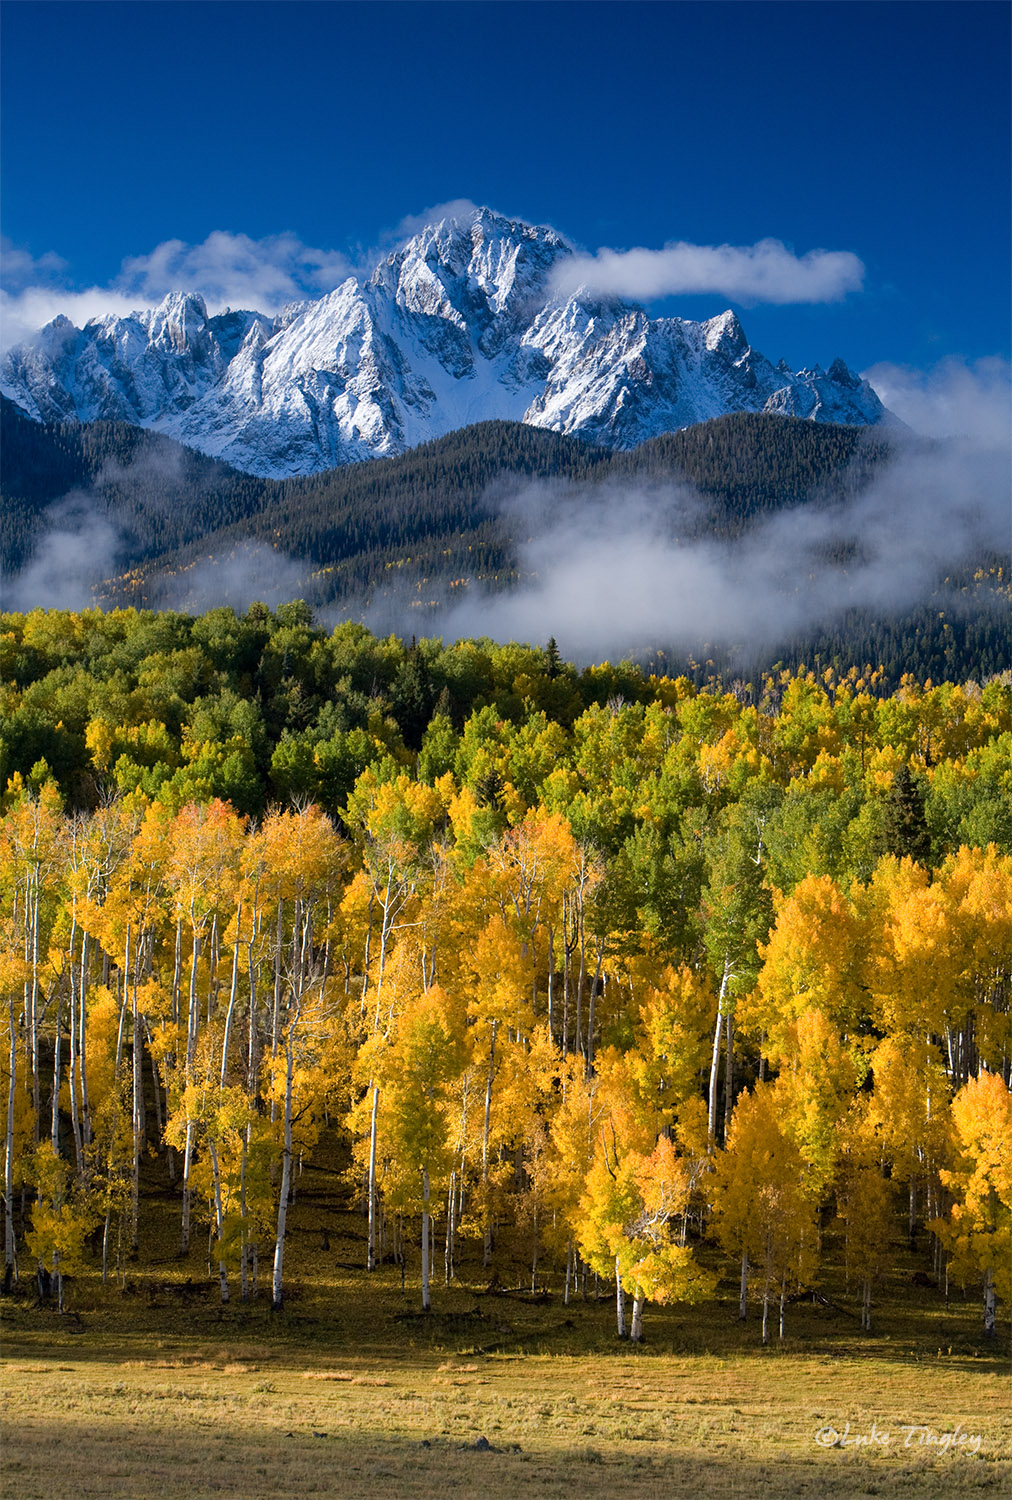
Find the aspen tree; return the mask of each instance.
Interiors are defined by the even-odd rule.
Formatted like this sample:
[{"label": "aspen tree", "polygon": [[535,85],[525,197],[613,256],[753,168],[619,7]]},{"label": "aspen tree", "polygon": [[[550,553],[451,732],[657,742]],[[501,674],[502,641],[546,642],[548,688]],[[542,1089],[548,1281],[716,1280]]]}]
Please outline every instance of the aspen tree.
[{"label": "aspen tree", "polygon": [[605,1276],[613,1268],[616,1282],[618,1337],[626,1337],[625,1295],[633,1294],[633,1310],[628,1335],[636,1343],[642,1340],[643,1312],[648,1299],[661,1303],[698,1301],[713,1293],[717,1279],[698,1265],[691,1249],[672,1240],[670,1223],[683,1215],[691,1189],[690,1175],[670,1138],[660,1137],[651,1152],[620,1152],[604,1132],[588,1176],[578,1212],[577,1235],[581,1250],[593,1268]]},{"label": "aspen tree", "polygon": [[449,1088],[464,1062],[462,1015],[438,986],[432,986],[407,1004],[397,1018],[396,1031],[376,1068],[383,1083],[386,1146],[392,1157],[387,1190],[391,1201],[402,1209],[421,1211],[422,1311],[431,1309],[431,1222],[433,1203],[440,1203],[449,1176],[451,1157],[448,1114]]},{"label": "aspen tree", "polygon": [[[201,1020],[202,998],[209,1020],[215,1008],[218,982],[216,969],[218,925],[222,914],[231,907],[238,878],[238,854],[245,824],[223,803],[216,799],[203,808],[191,803],[180,811],[170,828],[170,851],[165,875],[173,891],[176,914],[188,924],[190,930],[189,977],[183,1055],[182,1088],[190,1087],[195,1081],[194,1067]],[[183,1138],[183,1161],[181,1247],[184,1253],[189,1249],[191,1189],[189,1182],[195,1131],[191,1122]],[[205,993],[202,997],[200,980],[204,981]]]},{"label": "aspen tree", "polygon": [[84,1262],[84,1240],[93,1223],[87,1202],[75,1201],[72,1167],[49,1142],[43,1142],[35,1150],[32,1172],[37,1197],[32,1211],[32,1227],[27,1237],[27,1248],[41,1266],[50,1261],[57,1288],[58,1311],[63,1312],[63,1275],[81,1269]]},{"label": "aspen tree", "polygon": [[783,1338],[787,1293],[792,1287],[805,1285],[814,1269],[817,1253],[816,1205],[799,1148],[781,1125],[781,1108],[775,1085],[758,1083],[752,1092],[741,1095],[734,1111],[727,1149],[718,1159],[715,1191],[715,1215],[722,1244],[742,1259],[742,1308],[744,1304],[747,1267],[754,1266],[762,1281],[762,1343],[768,1342],[769,1305],[779,1300],[779,1333]]},{"label": "aspen tree", "polygon": [[866,1098],[856,1101],[842,1128],[836,1186],[837,1212],[846,1229],[846,1264],[848,1280],[856,1277],[861,1291],[861,1328],[870,1332],[873,1287],[885,1274],[893,1260],[894,1192],[890,1179],[883,1172],[882,1145],[875,1128],[874,1118]]},{"label": "aspen tree", "polygon": [[1012,1261],[1008,1252],[1012,1233],[1012,1094],[999,1074],[985,1073],[969,1081],[951,1101],[953,1166],[939,1174],[955,1200],[947,1220],[938,1220],[935,1227],[952,1254],[951,1274],[965,1281],[983,1279],[983,1330],[986,1337],[996,1336],[996,1303],[1012,1301]]}]

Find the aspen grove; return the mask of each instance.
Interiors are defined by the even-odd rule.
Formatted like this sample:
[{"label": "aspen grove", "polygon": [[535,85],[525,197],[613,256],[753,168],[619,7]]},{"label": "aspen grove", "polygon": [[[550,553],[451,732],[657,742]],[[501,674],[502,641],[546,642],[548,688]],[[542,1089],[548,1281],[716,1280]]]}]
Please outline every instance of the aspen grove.
[{"label": "aspen grove", "polygon": [[[712,1299],[721,1273],[765,1341],[784,1334],[792,1295],[816,1285],[827,1226],[844,1236],[847,1280],[865,1328],[897,1244],[907,1239],[932,1278],[975,1289],[987,1334],[1008,1302],[1012,1200],[1011,688],[1007,682],[882,686],[872,674],[796,671],[732,689],[600,666],[580,675],[549,650],[459,643],[492,662],[491,678],[465,702],[438,691],[436,647],[389,648],[402,694],[316,742],[297,721],[277,737],[273,763],[288,777],[288,796],[224,795],[249,759],[236,712],[189,711],[81,709],[90,782],[61,783],[45,758],[9,772],[0,817],[0,1096],[4,1125],[4,1283],[35,1275],[63,1306],[63,1276],[88,1265],[122,1280],[146,1211],[142,1183],[154,1172],[173,1194],[177,1250],[206,1239],[217,1297],[285,1301],[286,1217],[298,1174],[325,1132],[340,1139],[345,1169],[333,1193],[362,1216],[365,1271],[393,1258],[410,1264],[427,1310],[464,1266],[576,1297],[589,1272],[613,1286],[619,1335],[640,1339],[651,1305]],[[328,745],[356,738],[348,791],[327,796]],[[7,662],[31,650],[32,617],[5,616]],[[148,669],[148,685],[195,666],[176,653]],[[5,686],[4,715],[24,709]]]}]

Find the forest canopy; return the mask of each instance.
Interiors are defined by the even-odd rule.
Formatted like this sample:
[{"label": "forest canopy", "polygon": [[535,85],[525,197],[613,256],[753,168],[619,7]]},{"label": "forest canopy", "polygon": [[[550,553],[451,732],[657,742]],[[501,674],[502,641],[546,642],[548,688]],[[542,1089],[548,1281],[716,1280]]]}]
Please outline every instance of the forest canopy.
[{"label": "forest canopy", "polygon": [[981,1289],[988,1329],[1009,1292],[1007,1258],[1012,870],[1012,687],[1007,680],[886,684],[879,669],[777,671],[751,683],[703,685],[607,663],[577,671],[554,646],[378,639],[358,625],[322,632],[298,603],[190,616],[121,610],[0,616],[2,1101],[5,1111],[5,1255],[9,1276],[25,1251],[57,1274],[97,1254],[113,1272],[138,1235],[141,1178],[154,1161],[175,1195],[182,1248],[198,1223],[211,1230],[222,1297],[254,1294],[258,1251],[272,1256],[272,1301],[283,1304],[285,1219],[293,1167],[328,1130],[341,1134],[348,1170],[335,1191],[364,1214],[368,1264],[420,1242],[426,1306],[436,1237],[448,1276],[468,1244],[484,1263],[612,1275],[633,1301],[628,1333],[639,1338],[647,1304],[712,1297],[715,1255],[767,1315],[817,1278],[823,1225],[837,1215],[865,1319],[899,1233],[923,1249],[925,1270]]}]

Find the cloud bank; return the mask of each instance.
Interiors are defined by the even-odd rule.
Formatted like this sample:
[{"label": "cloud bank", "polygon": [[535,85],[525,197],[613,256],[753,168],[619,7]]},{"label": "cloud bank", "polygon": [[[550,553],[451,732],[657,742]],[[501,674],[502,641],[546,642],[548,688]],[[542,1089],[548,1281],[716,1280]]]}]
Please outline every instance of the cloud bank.
[{"label": "cloud bank", "polygon": [[646,301],[674,294],[716,293],[743,304],[760,303],[780,304],[837,302],[863,285],[864,267],[859,258],[849,251],[812,250],[799,258],[779,240],[765,239],[751,246],[710,246],[676,242],[657,250],[635,248],[624,252],[603,248],[594,255],[578,255],[554,267],[552,285],[557,294],[572,295],[581,288],[596,296]]},{"label": "cloud bank", "polygon": [[77,610],[94,607],[93,587],[113,570],[120,542],[120,532],[88,492],[76,490],[48,508],[45,514],[45,528],[27,565],[15,576],[0,574],[0,606],[6,611],[29,611],[36,608]]},{"label": "cloud bank", "polygon": [[439,619],[439,631],[449,638],[486,634],[501,640],[540,641],[554,634],[564,655],[583,662],[629,654],[642,659],[658,648],[682,655],[727,651],[744,666],[763,652],[826,625],[852,608],[888,615],[909,608],[932,593],[940,575],[988,549],[1008,547],[1007,465],[1001,456],[955,444],[947,452],[908,449],[866,492],[845,506],[808,505],[773,516],[732,542],[678,538],[678,517],[691,515],[696,497],[680,490],[610,489],[559,496],[540,486],[529,489],[519,502],[545,518],[520,549],[520,566],[528,581],[517,592],[472,597]]},{"label": "cloud bank", "polygon": [[538,642],[554,635],[563,654],[581,663],[628,655],[644,660],[660,648],[674,656],[725,654],[744,671],[762,656],[831,624],[852,609],[888,618],[933,596],[952,615],[967,607],[956,588],[936,594],[941,578],[993,551],[1006,554],[1010,546],[1008,368],[993,360],[970,366],[950,361],[928,373],[902,372],[894,387],[910,394],[902,414],[933,436],[953,430],[966,434],[937,442],[894,431],[895,458],[864,491],[846,503],[810,503],[770,516],[730,542],[697,535],[697,518],[704,501],[688,487],[678,485],[581,487],[540,482],[529,485],[502,504],[513,534],[525,537],[517,558],[524,583],[514,592],[485,592],[474,585],[466,597],[421,620],[404,595],[383,591],[356,613],[378,630]]},{"label": "cloud bank", "polygon": [[148,254],[125,259],[110,286],[73,289],[67,285],[65,263],[53,254],[36,259],[6,242],[0,247],[4,291],[0,292],[0,349],[6,349],[31,335],[62,312],[79,328],[90,319],[114,314],[121,316],[156,305],[171,291],[199,291],[212,314],[228,307],[249,309],[273,315],[288,303],[317,297],[339,285],[354,270],[343,254],[306,245],[295,234],[282,234],[255,240],[246,235],[215,231],[198,245],[169,239]]},{"label": "cloud bank", "polygon": [[882,362],[863,372],[886,406],[915,432],[936,438],[957,437],[990,447],[1008,447],[1012,416],[1012,363],[998,356],[967,362],[951,356],[928,371]]},{"label": "cloud bank", "polygon": [[[380,249],[362,253],[356,262],[338,251],[307,245],[293,232],[258,238],[217,229],[198,245],[171,238],[147,254],[126,258],[108,286],[72,286],[65,261],[51,252],[36,258],[5,240],[0,243],[3,289],[0,293],[0,351],[26,339],[62,312],[79,328],[93,318],[128,314],[158,304],[170,291],[199,291],[212,314],[232,306],[274,315],[286,304],[323,295],[431,222],[472,216],[477,205],[464,198],[441,203],[403,220],[390,235],[381,236]],[[550,285],[555,294],[569,295],[581,288],[594,295],[643,301],[678,293],[715,293],[741,303],[821,303],[838,301],[863,284],[864,266],[852,252],[813,250],[799,258],[778,240],[766,239],[747,247],[670,244],[661,250],[600,251],[567,258],[555,267]]]}]

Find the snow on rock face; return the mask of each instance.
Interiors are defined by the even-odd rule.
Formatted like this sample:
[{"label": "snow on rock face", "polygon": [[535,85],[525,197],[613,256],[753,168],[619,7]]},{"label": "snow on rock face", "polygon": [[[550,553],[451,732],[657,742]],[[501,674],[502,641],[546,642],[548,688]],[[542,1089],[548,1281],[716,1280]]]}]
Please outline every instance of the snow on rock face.
[{"label": "snow on rock face", "polygon": [[650,319],[639,306],[577,295],[564,301],[549,294],[551,267],[573,251],[552,229],[527,225],[480,208],[427,226],[378,265],[369,279],[353,277],[319,300],[288,306],[276,319],[246,310],[209,316],[203,299],[195,293],[172,293],[155,310],[94,320],[79,331],[62,315],[0,361],[0,389],[39,421],[118,419],[157,429],[249,472],[269,476],[316,472],[348,462],[393,454],[477,420],[507,417],[621,447],[734,410],[766,411],[852,425],[878,422],[885,412],[873,390],[842,363],[793,373],[751,349],[737,316],[729,311],[700,324],[677,318]]}]

